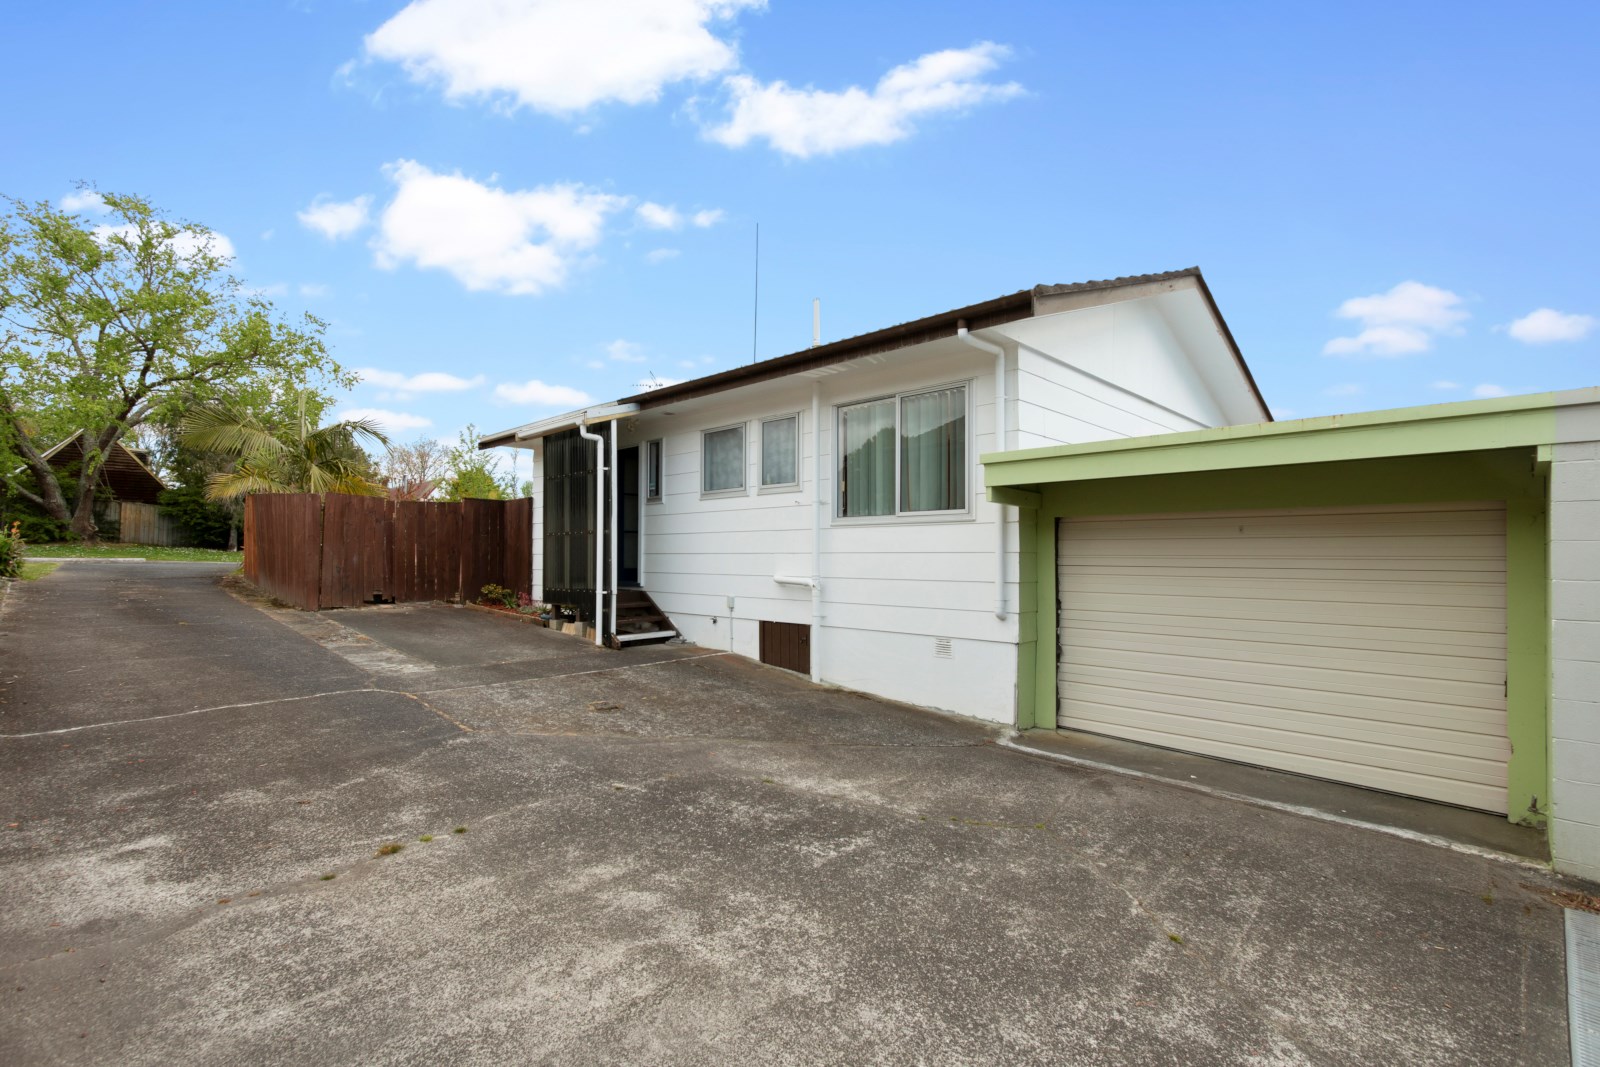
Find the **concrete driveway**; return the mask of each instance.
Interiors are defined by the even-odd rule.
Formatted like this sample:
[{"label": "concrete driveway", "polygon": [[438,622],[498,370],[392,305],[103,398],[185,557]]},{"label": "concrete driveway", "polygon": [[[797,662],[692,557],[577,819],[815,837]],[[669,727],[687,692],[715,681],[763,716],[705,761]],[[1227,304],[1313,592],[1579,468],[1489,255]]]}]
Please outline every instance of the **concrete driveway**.
[{"label": "concrete driveway", "polygon": [[1567,1057],[1561,913],[1542,890],[1554,882],[1516,866],[1003,751],[985,730],[687,647],[608,652],[507,619],[437,605],[301,615],[231,596],[207,565],[70,563],[42,581],[14,585],[0,611],[0,996],[0,1063],[33,1064],[641,1063],[1556,1064]]}]

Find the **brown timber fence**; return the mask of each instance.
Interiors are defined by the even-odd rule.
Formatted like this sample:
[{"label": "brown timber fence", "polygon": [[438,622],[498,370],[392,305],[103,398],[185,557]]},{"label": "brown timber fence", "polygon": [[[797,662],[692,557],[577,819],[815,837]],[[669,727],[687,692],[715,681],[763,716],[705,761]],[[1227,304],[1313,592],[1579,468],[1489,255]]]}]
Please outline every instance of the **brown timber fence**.
[{"label": "brown timber fence", "polygon": [[531,593],[532,500],[467,500],[449,503],[402,501],[334,494],[261,494],[247,499],[244,526],[245,578],[259,588],[285,602],[307,610],[358,605],[380,597],[397,602],[461,599],[476,600],[483,585],[498,584],[516,592]]}]

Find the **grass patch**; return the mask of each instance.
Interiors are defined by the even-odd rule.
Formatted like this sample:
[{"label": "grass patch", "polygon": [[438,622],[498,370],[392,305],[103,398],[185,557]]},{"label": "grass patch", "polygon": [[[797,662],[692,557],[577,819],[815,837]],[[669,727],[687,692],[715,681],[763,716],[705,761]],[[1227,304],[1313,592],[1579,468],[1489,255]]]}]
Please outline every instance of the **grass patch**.
[{"label": "grass patch", "polygon": [[326,873],[321,876],[320,880],[326,881],[335,879],[337,875],[333,873]]},{"label": "grass patch", "polygon": [[56,559],[81,559],[127,557],[140,557],[151,560],[164,561],[209,562],[243,564],[243,551],[231,552],[224,550],[115,543],[109,544],[53,543],[27,546],[27,556]]},{"label": "grass patch", "polygon": [[23,562],[18,577],[22,580],[30,581],[39,579],[57,569],[61,565],[58,563]]},{"label": "grass patch", "polygon": [[424,834],[419,837],[419,841],[425,843],[433,841],[433,835],[429,834]]},{"label": "grass patch", "polygon": [[464,825],[455,828],[453,832],[457,834],[464,834],[468,832],[468,827]]},{"label": "grass patch", "polygon": [[405,846],[399,843],[390,843],[380,847],[375,854],[378,857],[390,856],[401,852]]}]

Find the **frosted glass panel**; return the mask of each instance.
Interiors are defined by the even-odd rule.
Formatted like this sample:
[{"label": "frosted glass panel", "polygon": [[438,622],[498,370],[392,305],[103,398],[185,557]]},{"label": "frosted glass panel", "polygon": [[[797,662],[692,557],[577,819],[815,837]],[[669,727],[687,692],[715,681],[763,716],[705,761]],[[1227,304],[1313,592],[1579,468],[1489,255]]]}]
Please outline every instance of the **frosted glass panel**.
[{"label": "frosted glass panel", "polygon": [[744,426],[738,426],[704,433],[703,480],[703,491],[710,492],[738,489],[744,487]]},{"label": "frosted glass panel", "polygon": [[796,459],[797,417],[790,417],[761,423],[761,485],[766,486],[792,485],[797,482]]}]

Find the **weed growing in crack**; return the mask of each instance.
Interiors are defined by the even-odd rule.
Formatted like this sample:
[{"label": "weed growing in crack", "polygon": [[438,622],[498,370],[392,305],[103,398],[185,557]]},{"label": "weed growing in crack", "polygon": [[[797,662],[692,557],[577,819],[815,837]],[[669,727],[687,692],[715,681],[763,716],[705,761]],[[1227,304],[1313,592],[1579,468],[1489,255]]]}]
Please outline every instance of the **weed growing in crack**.
[{"label": "weed growing in crack", "polygon": [[390,843],[379,848],[375,854],[376,857],[381,857],[393,855],[402,851],[405,845],[397,843]]},{"label": "weed growing in crack", "polygon": [[419,837],[418,841],[425,843],[433,841],[433,835],[429,834],[424,834]]},{"label": "weed growing in crack", "polygon": [[468,832],[468,827],[464,825],[455,827],[453,832],[456,834],[464,834]]}]

